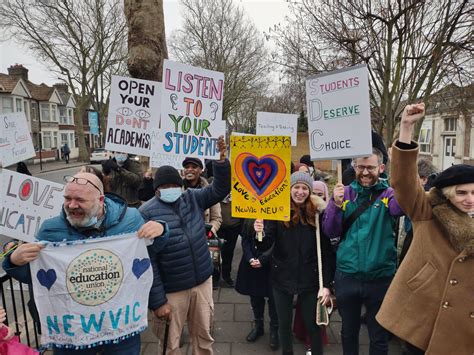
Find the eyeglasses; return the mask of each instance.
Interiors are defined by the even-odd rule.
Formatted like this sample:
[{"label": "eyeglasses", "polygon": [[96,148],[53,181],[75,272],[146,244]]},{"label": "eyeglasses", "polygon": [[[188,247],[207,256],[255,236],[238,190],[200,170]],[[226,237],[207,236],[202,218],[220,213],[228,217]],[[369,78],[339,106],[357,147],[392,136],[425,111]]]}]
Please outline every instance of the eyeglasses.
[{"label": "eyeglasses", "polygon": [[375,172],[378,168],[380,166],[372,166],[356,165],[355,167],[357,171],[361,172],[365,172],[363,171],[366,170],[371,173]]},{"label": "eyeglasses", "polygon": [[64,181],[68,183],[72,183],[74,182],[80,185],[87,185],[88,183],[90,184],[98,190],[101,194],[103,193],[101,189],[96,185],[87,179],[85,178],[79,178],[72,176],[67,175],[65,176],[64,177]]}]

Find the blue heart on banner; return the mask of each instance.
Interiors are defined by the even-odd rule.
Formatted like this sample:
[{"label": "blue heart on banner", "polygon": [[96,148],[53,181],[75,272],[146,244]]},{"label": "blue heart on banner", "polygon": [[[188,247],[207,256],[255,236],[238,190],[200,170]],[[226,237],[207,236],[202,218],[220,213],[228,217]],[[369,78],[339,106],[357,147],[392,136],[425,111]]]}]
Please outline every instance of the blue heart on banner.
[{"label": "blue heart on banner", "polygon": [[54,269],[50,269],[46,271],[44,269],[40,269],[37,273],[37,278],[41,285],[45,287],[49,290],[55,282],[57,278],[57,277],[56,273]]},{"label": "blue heart on banner", "polygon": [[136,258],[133,261],[132,271],[138,280],[144,272],[149,268],[151,263],[149,258],[140,259]]}]

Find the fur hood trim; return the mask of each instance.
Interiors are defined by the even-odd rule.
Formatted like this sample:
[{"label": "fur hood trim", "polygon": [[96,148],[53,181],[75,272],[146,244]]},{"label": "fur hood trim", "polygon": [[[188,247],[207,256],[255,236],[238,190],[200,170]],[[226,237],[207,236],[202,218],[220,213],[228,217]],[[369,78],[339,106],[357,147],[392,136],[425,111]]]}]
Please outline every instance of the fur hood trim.
[{"label": "fur hood trim", "polygon": [[327,202],[325,201],[320,197],[316,195],[311,194],[310,199],[311,197],[311,201],[316,208],[319,213],[321,213],[325,210],[327,206]]},{"label": "fur hood trim", "polygon": [[474,256],[474,218],[472,218],[466,213],[460,211],[444,196],[440,190],[436,188],[432,188],[428,194],[432,207],[434,218],[439,222],[439,226],[445,231],[453,248],[459,253],[465,251],[468,256]]}]

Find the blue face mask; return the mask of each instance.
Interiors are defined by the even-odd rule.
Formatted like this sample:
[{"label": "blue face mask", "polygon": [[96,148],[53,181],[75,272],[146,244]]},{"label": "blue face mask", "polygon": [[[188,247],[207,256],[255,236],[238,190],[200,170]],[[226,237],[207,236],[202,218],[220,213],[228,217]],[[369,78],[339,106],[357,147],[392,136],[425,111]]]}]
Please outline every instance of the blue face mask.
[{"label": "blue face mask", "polygon": [[126,160],[127,158],[127,154],[117,154],[116,156],[115,154],[115,159],[118,165],[122,166]]},{"label": "blue face mask", "polygon": [[179,186],[175,188],[169,188],[160,190],[160,198],[163,202],[172,203],[179,199],[182,194],[182,190]]}]

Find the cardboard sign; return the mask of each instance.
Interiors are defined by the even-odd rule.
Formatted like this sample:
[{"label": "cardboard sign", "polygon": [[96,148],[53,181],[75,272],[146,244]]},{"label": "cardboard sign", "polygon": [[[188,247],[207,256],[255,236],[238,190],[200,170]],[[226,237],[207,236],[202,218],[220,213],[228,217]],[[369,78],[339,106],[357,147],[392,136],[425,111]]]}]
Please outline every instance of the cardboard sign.
[{"label": "cardboard sign", "polygon": [[313,160],[337,159],[372,155],[371,130],[371,122],[369,99],[368,72],[366,65],[361,65],[341,70],[325,73],[310,77],[306,80],[306,86],[308,121],[308,128],[311,158]]},{"label": "cardboard sign", "polygon": [[112,77],[110,102],[106,135],[106,140],[105,149],[112,151],[128,153],[137,155],[150,156],[151,142],[153,133],[158,129],[160,113],[160,97],[161,83],[152,81],[116,76]]},{"label": "cardboard sign", "polygon": [[219,153],[217,145],[218,136],[225,135],[225,123],[222,119],[222,112],[224,89],[224,74],[171,61],[165,59],[163,67],[163,83],[161,105],[161,116],[160,133],[152,143],[151,166],[161,166],[168,156],[174,156],[175,161],[180,164],[185,157],[197,157],[203,159],[219,159]]},{"label": "cardboard sign", "polygon": [[273,113],[269,112],[257,112],[257,116],[256,131],[257,135],[268,136],[291,136],[291,145],[296,147],[297,143],[297,131],[298,115],[294,114]]},{"label": "cardboard sign", "polygon": [[143,331],[147,326],[147,318],[148,298],[153,280],[152,268],[144,240],[137,238],[135,233],[117,236],[84,240],[64,243],[49,243],[40,253],[39,258],[30,263],[32,282],[41,325],[41,343],[48,347],[52,345],[75,347],[93,345],[110,342]]},{"label": "cardboard sign", "polygon": [[239,218],[253,218],[288,221],[290,217],[290,184],[291,142],[290,137],[284,136],[232,136],[230,144],[231,148],[231,156],[232,178],[231,184],[232,204],[232,216]]},{"label": "cardboard sign", "polygon": [[4,169],[0,174],[0,203],[0,233],[9,237],[29,242],[34,241],[37,232],[42,222],[46,219],[59,215],[61,211],[63,203],[63,185]]},{"label": "cardboard sign", "polygon": [[35,152],[26,118],[24,112],[15,112],[17,113],[0,114],[1,123],[0,124],[0,167],[6,167],[24,160],[35,157]]}]

